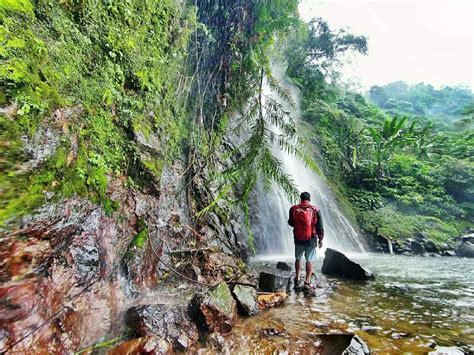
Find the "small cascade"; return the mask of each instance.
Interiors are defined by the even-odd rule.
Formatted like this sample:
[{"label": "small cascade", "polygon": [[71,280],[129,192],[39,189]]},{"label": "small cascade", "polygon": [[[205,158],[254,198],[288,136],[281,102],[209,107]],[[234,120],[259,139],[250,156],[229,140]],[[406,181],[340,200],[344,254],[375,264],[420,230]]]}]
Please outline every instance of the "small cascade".
[{"label": "small cascade", "polygon": [[390,238],[387,238],[388,247],[390,255],[394,255],[393,246],[393,244]]},{"label": "small cascade", "polygon": [[[355,252],[363,252],[365,249],[360,237],[355,229],[341,211],[334,195],[328,185],[317,175],[296,158],[279,149],[275,148],[273,153],[282,161],[285,169],[291,176],[299,191],[308,191],[311,195],[311,202],[320,209],[323,218],[325,233],[324,248],[329,247],[348,253]],[[253,230],[257,244],[257,250],[260,255],[274,255],[291,256],[295,253],[291,227],[287,224],[289,208],[293,205],[280,187],[274,185],[272,191],[266,194],[262,189],[258,189],[257,215],[253,224]],[[290,92],[296,108],[291,107],[287,102],[272,92],[268,87],[264,88],[266,97],[270,97],[285,108],[297,123],[300,115],[298,90],[295,86],[284,80],[284,71],[277,67],[273,69],[275,76],[281,80],[282,87]]]}]

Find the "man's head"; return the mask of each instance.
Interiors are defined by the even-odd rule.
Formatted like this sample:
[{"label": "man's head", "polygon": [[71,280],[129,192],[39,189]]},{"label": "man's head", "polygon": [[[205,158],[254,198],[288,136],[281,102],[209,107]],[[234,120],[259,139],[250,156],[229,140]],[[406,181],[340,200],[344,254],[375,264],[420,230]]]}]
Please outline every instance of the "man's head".
[{"label": "man's head", "polygon": [[302,202],[303,201],[310,201],[310,193],[306,192],[302,192],[300,196]]}]

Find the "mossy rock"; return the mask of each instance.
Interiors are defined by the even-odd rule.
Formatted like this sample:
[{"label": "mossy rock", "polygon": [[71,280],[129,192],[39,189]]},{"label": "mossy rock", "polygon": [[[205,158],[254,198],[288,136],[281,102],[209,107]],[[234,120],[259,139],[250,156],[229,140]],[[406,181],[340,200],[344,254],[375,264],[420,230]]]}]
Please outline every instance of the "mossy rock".
[{"label": "mossy rock", "polygon": [[217,332],[225,334],[230,332],[237,316],[237,310],[236,303],[227,284],[223,282],[206,291],[194,294],[190,304],[190,312],[200,326],[210,332]]}]

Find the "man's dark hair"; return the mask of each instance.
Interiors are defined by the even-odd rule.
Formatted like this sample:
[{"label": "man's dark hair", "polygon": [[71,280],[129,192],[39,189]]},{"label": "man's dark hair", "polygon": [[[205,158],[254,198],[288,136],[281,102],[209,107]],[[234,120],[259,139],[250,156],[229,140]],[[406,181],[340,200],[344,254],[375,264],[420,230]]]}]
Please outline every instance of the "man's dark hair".
[{"label": "man's dark hair", "polygon": [[303,192],[303,194],[302,192],[300,196],[301,200],[301,201],[308,200],[306,201],[310,201],[310,193],[306,192]]}]

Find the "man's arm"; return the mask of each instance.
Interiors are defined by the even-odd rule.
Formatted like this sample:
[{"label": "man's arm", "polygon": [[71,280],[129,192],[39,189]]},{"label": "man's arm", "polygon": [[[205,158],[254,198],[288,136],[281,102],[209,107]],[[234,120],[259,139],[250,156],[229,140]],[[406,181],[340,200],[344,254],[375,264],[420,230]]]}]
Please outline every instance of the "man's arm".
[{"label": "man's arm", "polygon": [[294,227],[294,222],[292,210],[294,208],[290,208],[289,212],[289,216],[288,223],[290,226]]},{"label": "man's arm", "polygon": [[316,227],[316,232],[318,236],[319,243],[319,247],[321,247],[324,236],[324,232],[323,221],[321,213],[318,209],[316,213],[317,218]]}]

